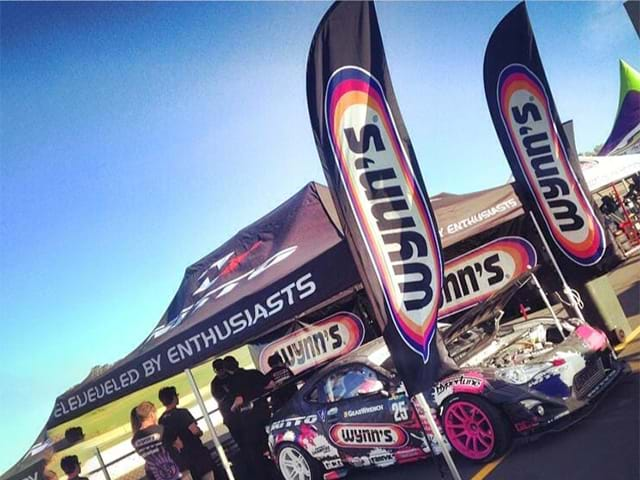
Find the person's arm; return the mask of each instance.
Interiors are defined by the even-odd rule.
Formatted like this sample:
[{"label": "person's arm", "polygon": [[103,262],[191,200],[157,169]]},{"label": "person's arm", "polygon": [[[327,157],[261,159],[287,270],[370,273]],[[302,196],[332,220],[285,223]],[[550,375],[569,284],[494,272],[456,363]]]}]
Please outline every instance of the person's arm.
[{"label": "person's arm", "polygon": [[191,411],[184,409],[184,418],[183,420],[189,431],[194,435],[200,438],[203,434],[202,430],[199,427],[196,420],[190,412]]},{"label": "person's arm", "polygon": [[210,392],[213,398],[216,399],[216,393],[215,382],[213,379],[210,384]]},{"label": "person's arm", "polygon": [[269,384],[271,383],[271,379],[270,376],[268,376],[257,370],[256,371],[256,375],[260,385],[263,391],[267,389]]},{"label": "person's arm", "polygon": [[212,397],[218,401],[218,403],[224,398],[225,394],[224,389],[215,380],[213,381],[212,381],[210,386]]},{"label": "person's arm", "polygon": [[182,440],[181,441],[180,437],[176,437],[172,444],[173,448],[180,453],[184,447]]},{"label": "person's arm", "polygon": [[175,429],[167,426],[163,421],[162,416],[160,420],[160,425],[162,429],[161,438],[165,449],[174,448],[179,454],[183,448],[183,443],[177,433]]},{"label": "person's arm", "polygon": [[188,426],[190,427],[188,427],[192,434],[198,437],[201,437],[203,434],[202,430],[201,430],[196,422],[193,423]]},{"label": "person's arm", "polygon": [[234,399],[233,403],[230,408],[231,411],[234,412],[244,403],[244,398],[241,396],[236,396]]},{"label": "person's arm", "polygon": [[276,388],[277,384],[274,379],[273,374],[273,369],[266,375],[268,382],[265,388],[268,390],[272,390]]}]

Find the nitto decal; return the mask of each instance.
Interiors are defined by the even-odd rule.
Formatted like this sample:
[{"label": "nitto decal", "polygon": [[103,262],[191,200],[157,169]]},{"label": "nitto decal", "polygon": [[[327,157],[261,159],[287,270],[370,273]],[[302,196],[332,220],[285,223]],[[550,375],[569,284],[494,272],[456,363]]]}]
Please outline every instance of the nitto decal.
[{"label": "nitto decal", "polygon": [[483,376],[478,372],[466,372],[462,374],[457,374],[442,380],[434,385],[432,392],[436,403],[439,404],[447,397],[454,393],[470,393],[477,394],[482,392],[486,382]]},{"label": "nitto decal", "polygon": [[303,424],[307,425],[311,425],[317,423],[317,416],[314,414],[306,416],[293,417],[273,422],[270,427],[270,431],[274,431],[285,428],[289,428],[293,426],[299,426]]},{"label": "nitto decal", "polygon": [[523,64],[511,64],[501,72],[498,81],[497,94],[499,110],[521,170],[556,245],[571,260],[581,266],[595,265],[603,256],[605,249],[604,231],[593,211],[589,197],[583,190],[569,162],[568,156],[559,136],[550,111],[550,96],[538,78]]},{"label": "nitto decal", "polygon": [[438,309],[442,293],[442,263],[435,224],[419,186],[408,155],[400,138],[383,90],[379,82],[368,72],[358,67],[346,66],[335,71],[329,80],[325,97],[325,117],[335,160],[353,213],[384,294],[385,300],[395,326],[404,342],[427,362],[430,343],[434,336]]},{"label": "nitto decal", "polygon": [[401,427],[391,424],[347,424],[339,423],[332,426],[330,430],[330,437],[332,442],[339,447],[374,447],[397,448],[405,446],[408,441],[408,436],[405,430]]},{"label": "nitto decal", "polygon": [[526,272],[528,266],[534,267],[537,263],[537,255],[535,249],[531,243],[522,237],[504,237],[493,241],[453,259],[445,263],[444,286],[444,306],[438,311],[440,319],[471,307],[483,301],[511,280]]},{"label": "nitto decal", "polygon": [[360,346],[364,338],[365,329],[361,320],[351,313],[341,312],[321,321],[287,335],[266,346],[261,352],[259,358],[259,367],[264,373],[271,369],[267,361],[274,353],[278,353],[295,375],[312,367],[348,353]]}]

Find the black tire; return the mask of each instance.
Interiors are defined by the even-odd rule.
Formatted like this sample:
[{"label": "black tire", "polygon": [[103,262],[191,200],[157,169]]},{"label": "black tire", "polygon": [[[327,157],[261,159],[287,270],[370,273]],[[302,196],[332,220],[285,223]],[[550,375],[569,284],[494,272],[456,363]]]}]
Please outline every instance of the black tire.
[{"label": "black tire", "polygon": [[[458,454],[475,463],[486,463],[504,454],[511,445],[512,431],[510,424],[501,411],[496,407],[483,398],[475,395],[461,394],[453,396],[445,402],[441,419],[444,432],[452,447]],[[465,413],[469,415],[468,420],[459,417]],[[464,448],[466,443],[470,448]]]},{"label": "black tire", "polygon": [[303,480],[304,477],[297,477],[289,473],[290,471],[286,466],[281,464],[285,455],[295,452],[299,455],[299,459],[304,461],[307,465],[310,476],[310,480],[323,480],[323,469],[320,463],[309,455],[306,451],[297,445],[292,443],[283,443],[276,448],[276,458],[274,459],[281,476],[284,480]]}]

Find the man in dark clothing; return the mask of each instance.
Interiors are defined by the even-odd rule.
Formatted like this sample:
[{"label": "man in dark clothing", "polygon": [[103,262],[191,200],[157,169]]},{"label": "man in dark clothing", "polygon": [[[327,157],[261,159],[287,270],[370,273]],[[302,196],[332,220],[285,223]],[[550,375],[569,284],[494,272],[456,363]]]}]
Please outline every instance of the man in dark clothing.
[{"label": "man in dark clothing", "polygon": [[276,352],[268,358],[268,363],[271,368],[267,375],[269,381],[268,388],[276,391],[271,394],[271,407],[274,412],[283,406],[297,391],[296,385],[293,381],[294,375],[290,368],[284,362],[280,354]]},{"label": "man in dark clothing", "polygon": [[68,480],[88,480],[87,477],[83,477],[79,476],[81,472],[81,468],[79,460],[75,454],[70,456],[66,456],[61,459],[60,467],[64,472],[67,476]]},{"label": "man in dark clothing", "polygon": [[241,434],[239,446],[243,455],[247,460],[246,464],[249,468],[251,477],[256,480],[268,478],[269,465],[264,455],[267,450],[267,436],[265,427],[269,419],[269,410],[266,398],[256,399],[265,393],[265,388],[269,382],[266,376],[257,370],[247,370],[240,368],[238,363],[232,356],[224,357],[224,368],[230,376],[229,393],[233,401],[230,408],[231,412],[239,414]]},{"label": "man in dark clothing", "polygon": [[179,438],[181,442],[181,448],[178,452],[178,462],[189,469],[193,478],[203,480],[214,480],[214,465],[208,449],[203,444],[200,438],[203,434],[195,419],[187,409],[178,408],[179,399],[175,387],[164,387],[159,392],[159,399],[165,407],[165,412],[159,417],[159,424],[164,427],[167,442],[172,443]]},{"label": "man in dark clothing", "polygon": [[240,416],[239,412],[231,412],[231,407],[234,401],[234,397],[231,392],[231,376],[229,372],[225,370],[223,359],[220,358],[213,361],[212,367],[216,375],[212,381],[210,386],[212,396],[218,404],[223,420],[235,442],[239,447],[242,442],[241,433]]}]

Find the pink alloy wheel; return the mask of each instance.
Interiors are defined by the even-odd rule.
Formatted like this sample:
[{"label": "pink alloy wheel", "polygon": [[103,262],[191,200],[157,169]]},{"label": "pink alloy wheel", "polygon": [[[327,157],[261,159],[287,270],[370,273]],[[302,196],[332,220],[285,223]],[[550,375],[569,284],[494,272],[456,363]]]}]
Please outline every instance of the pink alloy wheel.
[{"label": "pink alloy wheel", "polygon": [[495,441],[495,436],[492,424],[486,414],[479,407],[472,403],[464,401],[458,401],[448,406],[444,419],[444,426],[447,437],[454,447],[463,455],[468,458],[475,460],[480,460],[489,456],[493,449]]}]

